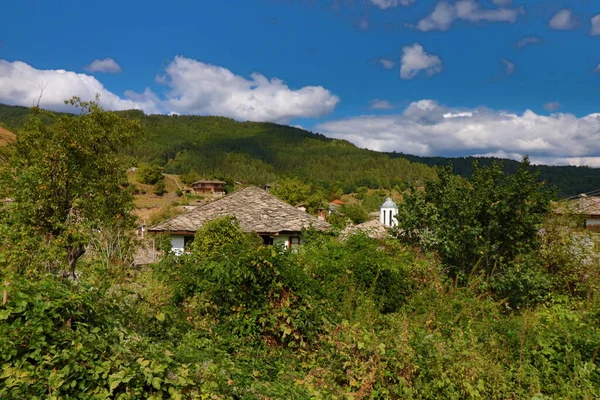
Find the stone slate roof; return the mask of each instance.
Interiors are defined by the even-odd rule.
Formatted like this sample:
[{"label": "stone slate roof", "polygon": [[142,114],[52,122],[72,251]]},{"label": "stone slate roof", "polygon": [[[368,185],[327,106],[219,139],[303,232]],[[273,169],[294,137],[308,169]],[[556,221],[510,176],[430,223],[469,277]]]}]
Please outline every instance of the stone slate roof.
[{"label": "stone slate roof", "polygon": [[175,217],[149,228],[149,232],[195,232],[206,222],[224,216],[232,216],[236,217],[243,231],[271,234],[286,231],[298,232],[311,226],[321,231],[329,229],[330,225],[287,203],[258,187],[247,187],[214,201],[200,206],[193,210]]},{"label": "stone slate roof", "polygon": [[340,236],[342,240],[346,238],[350,235],[358,233],[363,233],[372,238],[377,239],[384,239],[390,235],[388,227],[383,224],[378,220],[372,220],[356,225],[350,226],[346,228],[341,232]]},{"label": "stone slate roof", "polygon": [[600,197],[591,196],[589,197],[583,197],[579,198],[577,204],[576,213],[586,214],[592,216],[600,216]]}]

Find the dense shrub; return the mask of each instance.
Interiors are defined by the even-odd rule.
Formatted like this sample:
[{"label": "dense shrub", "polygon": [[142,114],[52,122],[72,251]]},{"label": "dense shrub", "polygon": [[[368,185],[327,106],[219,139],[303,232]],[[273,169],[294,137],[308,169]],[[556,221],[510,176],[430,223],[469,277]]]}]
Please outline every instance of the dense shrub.
[{"label": "dense shrub", "polygon": [[137,181],[143,184],[147,184],[154,185],[163,179],[162,169],[157,166],[151,166],[147,164],[143,164],[138,167],[136,174]]}]

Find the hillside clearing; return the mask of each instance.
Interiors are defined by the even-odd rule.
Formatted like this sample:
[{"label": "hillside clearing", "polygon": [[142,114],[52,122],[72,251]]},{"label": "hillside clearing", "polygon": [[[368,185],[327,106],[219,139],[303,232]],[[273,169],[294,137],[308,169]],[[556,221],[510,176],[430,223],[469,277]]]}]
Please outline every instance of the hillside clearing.
[{"label": "hillside clearing", "polygon": [[16,136],[15,134],[0,126],[0,146],[5,146],[16,141]]}]

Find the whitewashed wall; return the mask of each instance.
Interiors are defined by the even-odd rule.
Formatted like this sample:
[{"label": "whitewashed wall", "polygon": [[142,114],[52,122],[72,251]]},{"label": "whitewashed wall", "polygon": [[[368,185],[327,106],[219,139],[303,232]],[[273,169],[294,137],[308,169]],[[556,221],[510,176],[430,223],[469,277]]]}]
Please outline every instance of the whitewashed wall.
[{"label": "whitewashed wall", "polygon": [[185,243],[185,236],[183,235],[171,235],[171,244],[172,250],[176,255],[180,255],[184,253]]}]

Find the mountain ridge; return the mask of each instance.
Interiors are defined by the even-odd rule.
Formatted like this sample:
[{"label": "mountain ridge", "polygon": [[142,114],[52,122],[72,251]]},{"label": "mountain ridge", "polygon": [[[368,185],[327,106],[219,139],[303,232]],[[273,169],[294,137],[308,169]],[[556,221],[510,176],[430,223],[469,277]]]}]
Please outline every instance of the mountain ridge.
[{"label": "mountain ridge", "polygon": [[[115,111],[128,118],[139,118],[146,134],[128,153],[138,162],[161,165],[166,173],[183,174],[193,170],[203,177],[225,179],[253,184],[264,184],[286,177],[296,177],[320,186],[330,191],[354,192],[358,187],[379,188],[402,188],[412,184],[418,185],[435,176],[435,167],[452,164],[454,173],[468,177],[473,171],[473,162],[477,161],[481,165],[487,165],[494,161],[502,162],[507,172],[513,172],[519,163],[513,160],[484,157],[424,157],[395,152],[387,153],[360,148],[345,140],[331,138],[299,128],[267,122],[240,122],[226,117],[177,115],[146,115],[140,110]],[[539,178],[557,187],[559,196],[563,197],[591,191],[600,187],[600,169],[568,166],[540,166],[531,166],[541,174]],[[0,105],[0,124],[16,132],[25,122],[30,111],[27,107]]]}]

